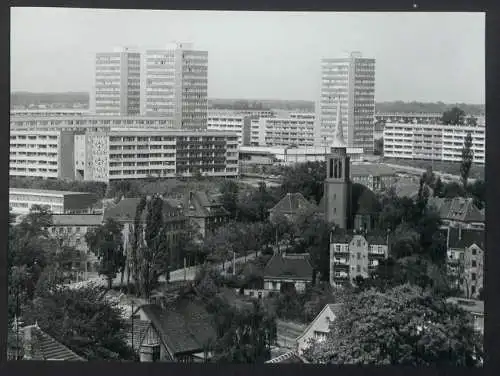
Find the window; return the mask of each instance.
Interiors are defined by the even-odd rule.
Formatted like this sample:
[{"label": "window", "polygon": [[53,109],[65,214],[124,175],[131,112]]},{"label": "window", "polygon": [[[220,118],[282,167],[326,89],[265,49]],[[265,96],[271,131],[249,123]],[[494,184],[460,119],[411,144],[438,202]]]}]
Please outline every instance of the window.
[{"label": "window", "polygon": [[475,248],[473,248],[472,251],[472,255],[476,255],[477,252]]},{"label": "window", "polygon": [[361,258],[361,254],[359,251],[357,254],[357,259],[360,260]]},{"label": "window", "polygon": [[471,265],[471,266],[475,268],[476,266],[477,268],[477,261],[476,260],[472,260]]},{"label": "window", "polygon": [[360,247],[361,245],[361,240],[357,240],[357,247]]},{"label": "window", "polygon": [[471,295],[475,295],[476,291],[476,286],[471,286]]},{"label": "window", "polygon": [[477,278],[476,273],[471,273],[471,277],[472,281],[476,281],[476,276]]},{"label": "window", "polygon": [[361,271],[361,266],[359,265],[357,265],[356,270],[359,274]]}]

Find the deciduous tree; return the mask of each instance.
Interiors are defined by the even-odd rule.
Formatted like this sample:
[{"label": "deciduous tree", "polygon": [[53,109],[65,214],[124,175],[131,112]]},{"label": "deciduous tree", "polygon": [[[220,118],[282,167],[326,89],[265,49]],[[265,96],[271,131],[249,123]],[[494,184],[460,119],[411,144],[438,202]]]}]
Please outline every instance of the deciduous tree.
[{"label": "deciduous tree", "polygon": [[464,141],[464,145],[462,151],[461,158],[460,173],[462,184],[464,191],[467,191],[468,185],[468,181],[473,161],[472,141],[472,137],[470,132],[468,132]]}]

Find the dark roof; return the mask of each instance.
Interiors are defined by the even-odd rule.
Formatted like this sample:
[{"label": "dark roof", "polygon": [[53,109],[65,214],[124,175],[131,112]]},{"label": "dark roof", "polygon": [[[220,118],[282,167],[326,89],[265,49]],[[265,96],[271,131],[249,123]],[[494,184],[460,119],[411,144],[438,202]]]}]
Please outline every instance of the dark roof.
[{"label": "dark roof", "polygon": [[301,193],[289,193],[279,201],[270,211],[279,214],[297,214],[301,210],[310,210],[317,209],[317,207],[305,199]]},{"label": "dark roof", "polygon": [[461,229],[453,227],[449,227],[449,248],[464,249],[469,247],[475,244],[483,250],[485,250],[485,237],[484,230],[468,229]]},{"label": "dark roof", "polygon": [[480,211],[470,198],[463,198],[459,197],[451,198],[435,198],[429,199],[429,204],[436,207],[440,215],[441,219],[465,222],[484,222],[485,220],[484,212]]},{"label": "dark roof", "polygon": [[354,236],[359,235],[364,237],[369,245],[387,245],[387,235],[382,232],[377,231],[365,232],[359,232],[350,231],[336,227],[332,230],[331,235],[331,243],[341,243],[343,244],[350,243]]},{"label": "dark roof", "polygon": [[[138,351],[145,335],[151,324],[149,321],[142,320],[138,319],[133,319],[133,326],[129,332],[128,330],[127,337],[127,342],[132,345],[134,350]],[[131,334],[133,329],[133,335]]]},{"label": "dark roof", "polygon": [[102,224],[103,218],[103,214],[52,214],[52,221],[54,226],[98,226]]},{"label": "dark roof", "polygon": [[75,361],[87,361],[81,357],[64,345],[53,338],[43,331],[36,325],[32,325],[22,329],[25,331],[30,331],[32,340],[30,346],[33,350],[33,354],[31,354],[31,359],[36,360],[52,360]]},{"label": "dark roof", "polygon": [[[137,207],[141,199],[139,198],[124,198],[115,205],[111,207],[107,207],[104,212],[104,216],[103,220],[110,218],[114,219],[121,222],[132,222],[135,217]],[[163,212],[166,218],[178,217],[182,216],[182,211],[178,208],[172,205],[172,203],[167,200],[163,200],[164,204],[163,208]],[[147,210],[143,210],[143,221],[147,214]]]},{"label": "dark roof", "polygon": [[212,325],[212,317],[201,304],[190,299],[180,299],[165,309],[157,305],[150,304],[142,306],[141,308],[158,332],[167,348],[175,354],[199,352],[203,351],[208,343],[216,339],[216,333]]},{"label": "dark roof", "polygon": [[275,254],[268,262],[264,270],[264,278],[283,278],[299,279],[309,281],[312,279],[313,268],[310,263],[308,254]]},{"label": "dark roof", "polygon": [[220,200],[220,197],[215,195],[209,195],[205,192],[201,191],[188,191],[184,196],[182,202],[182,206],[184,210],[184,215],[191,217],[202,217],[225,216],[229,215],[229,213],[223,206]]}]

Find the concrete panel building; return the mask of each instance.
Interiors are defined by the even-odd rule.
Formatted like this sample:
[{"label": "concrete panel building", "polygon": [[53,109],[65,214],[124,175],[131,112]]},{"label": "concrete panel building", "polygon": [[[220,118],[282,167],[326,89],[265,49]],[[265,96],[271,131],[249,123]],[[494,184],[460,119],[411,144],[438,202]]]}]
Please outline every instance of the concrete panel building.
[{"label": "concrete panel building", "polygon": [[117,48],[112,52],[107,52],[97,53],[95,60],[95,76],[94,89],[92,95],[91,111],[97,114],[108,115],[136,115],[140,113],[140,75],[141,71],[140,62],[140,53],[126,48]]},{"label": "concrete panel building", "polygon": [[321,89],[319,101],[317,106],[316,143],[320,145],[330,145],[333,139],[335,124],[337,103],[340,102],[341,106],[343,130],[348,147],[362,147],[365,153],[373,153],[373,134],[375,103],[375,59],[363,58],[361,54],[356,52],[344,58],[327,58],[321,60]]},{"label": "concrete panel building", "polygon": [[190,129],[206,129],[207,122],[208,100],[208,52],[195,50],[191,44],[173,43],[164,48],[147,50],[143,55],[142,75],[141,110],[143,114],[154,116],[161,116],[173,121],[175,128]]},{"label": "concrete panel building", "polygon": [[250,145],[251,124],[252,118],[248,115],[239,114],[232,111],[217,111],[211,110],[208,112],[207,125],[207,130],[216,131],[221,131],[234,132],[237,136],[239,145]]}]

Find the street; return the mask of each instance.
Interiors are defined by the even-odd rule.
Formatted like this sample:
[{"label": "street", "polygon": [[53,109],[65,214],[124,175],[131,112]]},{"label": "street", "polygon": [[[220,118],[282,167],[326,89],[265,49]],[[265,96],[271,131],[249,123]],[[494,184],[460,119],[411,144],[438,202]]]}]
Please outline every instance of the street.
[{"label": "street", "polygon": [[[194,280],[197,270],[201,265],[193,266],[174,270],[170,272],[170,281],[173,282],[185,280]],[[92,283],[101,286],[107,286],[107,282],[106,278],[102,276],[99,276],[83,281],[67,284],[68,287],[73,288],[78,288],[86,286]],[[238,264],[244,263],[246,259],[247,261],[255,258],[256,254],[252,250],[245,258],[244,256],[236,258],[235,262]],[[116,277],[113,279],[112,286],[121,286],[121,273],[118,273]],[[232,265],[233,261],[226,261],[224,267],[225,271]],[[166,282],[165,276],[163,275],[159,277],[159,282]],[[219,270],[223,270],[223,262],[216,265]],[[126,276],[124,276],[124,283],[126,283]],[[260,256],[260,251],[258,253]]]}]

